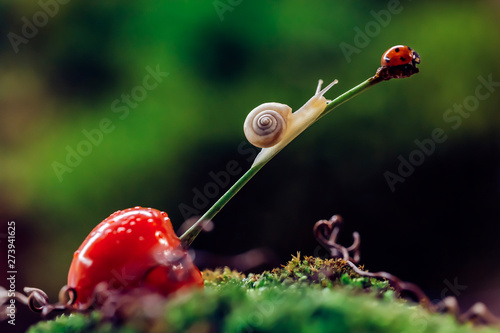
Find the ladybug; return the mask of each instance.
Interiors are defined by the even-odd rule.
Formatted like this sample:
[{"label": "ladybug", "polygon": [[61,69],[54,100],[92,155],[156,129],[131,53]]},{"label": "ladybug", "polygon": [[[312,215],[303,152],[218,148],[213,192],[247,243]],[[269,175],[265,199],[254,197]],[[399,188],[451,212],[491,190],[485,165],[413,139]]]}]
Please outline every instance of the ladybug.
[{"label": "ladybug", "polygon": [[203,279],[200,271],[192,262],[186,250],[182,247],[181,242],[174,231],[168,215],[164,212],[150,208],[135,207],[115,212],[95,227],[75,253],[68,274],[68,286],[76,293],[72,306],[77,309],[84,309],[92,305],[94,291],[97,285],[104,282],[109,289],[127,291],[140,287],[146,288],[166,296],[175,291],[189,287],[203,287]]},{"label": "ladybug", "polygon": [[401,45],[396,45],[387,50],[383,55],[381,59],[381,66],[389,67],[390,66],[395,66],[406,65],[411,63],[414,66],[420,63],[420,58],[417,52],[411,48],[407,46]]}]

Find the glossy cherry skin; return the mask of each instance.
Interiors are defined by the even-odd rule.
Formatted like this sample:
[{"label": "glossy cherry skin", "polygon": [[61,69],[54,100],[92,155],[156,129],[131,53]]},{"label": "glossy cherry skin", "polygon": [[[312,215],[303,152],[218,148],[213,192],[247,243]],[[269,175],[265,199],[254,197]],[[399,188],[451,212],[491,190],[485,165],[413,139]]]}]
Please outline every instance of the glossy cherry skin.
[{"label": "glossy cherry skin", "polygon": [[165,296],[180,289],[190,287],[203,287],[203,281],[200,271],[192,262],[186,251],[181,246],[180,240],[176,235],[167,214],[152,208],[136,207],[115,212],[94,228],[75,253],[68,273],[68,286],[76,291],[76,302],[72,305],[76,308],[85,308],[92,299],[93,292],[97,284],[105,282],[110,289],[129,290],[139,287],[148,288]]}]

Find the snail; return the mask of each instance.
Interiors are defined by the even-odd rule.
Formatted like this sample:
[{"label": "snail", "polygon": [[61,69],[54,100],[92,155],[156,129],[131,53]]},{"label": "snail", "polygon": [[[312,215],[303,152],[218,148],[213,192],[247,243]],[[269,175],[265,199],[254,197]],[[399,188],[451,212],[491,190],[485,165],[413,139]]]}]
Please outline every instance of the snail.
[{"label": "snail", "polygon": [[318,119],[325,109],[329,101],[323,95],[339,80],[335,80],[323,89],[320,88],[324,82],[320,79],[314,96],[299,109],[292,113],[292,109],[288,105],[274,102],[262,104],[251,111],[248,115],[244,123],[244,132],[248,141],[256,147],[263,148],[255,160],[253,164],[254,165],[264,162],[276,154],[303,131]]}]

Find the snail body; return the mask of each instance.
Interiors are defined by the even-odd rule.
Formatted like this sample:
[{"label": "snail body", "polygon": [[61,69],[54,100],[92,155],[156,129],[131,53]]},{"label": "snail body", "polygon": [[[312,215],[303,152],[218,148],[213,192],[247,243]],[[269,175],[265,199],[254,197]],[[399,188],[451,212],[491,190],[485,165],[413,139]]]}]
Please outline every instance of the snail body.
[{"label": "snail body", "polygon": [[327,106],[328,101],[323,95],[334,85],[339,81],[335,80],[322,90],[321,87],[323,81],[319,80],[315,95],[306,102],[301,108],[294,112],[288,105],[280,103],[265,103],[253,109],[248,115],[244,124],[244,132],[247,140],[255,146],[263,149],[254,161],[253,165],[259,164],[276,154],[303,131],[318,119]]}]

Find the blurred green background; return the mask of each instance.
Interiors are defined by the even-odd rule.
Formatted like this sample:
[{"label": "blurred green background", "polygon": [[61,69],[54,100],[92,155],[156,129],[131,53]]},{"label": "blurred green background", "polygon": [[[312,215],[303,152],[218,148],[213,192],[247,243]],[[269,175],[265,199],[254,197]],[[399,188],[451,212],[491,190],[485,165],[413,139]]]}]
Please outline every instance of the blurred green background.
[{"label": "blurred green background", "polygon": [[[309,129],[265,167],[215,218],[215,230],[198,238],[193,247],[221,255],[234,255],[256,247],[269,247],[283,264],[292,253],[324,255],[311,235],[315,221],[340,213],[346,222],[342,240],[348,244],[352,230],[362,233],[362,261],[371,271],[386,270],[423,287],[434,299],[456,295],[464,306],[481,299],[500,315],[499,216],[500,208],[500,90],[497,86],[455,130],[443,117],[447,110],[475,95],[479,75],[500,82],[499,41],[500,5],[498,1],[383,1],[338,2],[316,1],[143,1],[69,2],[65,4],[43,0],[0,3],[0,122],[0,232],[6,233],[8,220],[17,221],[18,286],[35,286],[46,290],[54,300],[66,277],[73,253],[92,228],[114,211],[139,205],[167,211],[177,229],[184,220],[180,205],[193,207],[194,189],[202,190],[211,181],[210,172],[219,173],[233,160],[245,171],[251,164],[242,125],[248,112],[261,103],[272,101],[286,103],[296,110],[313,95],[318,79],[340,81],[326,96],[331,99],[374,74],[384,51],[395,44],[406,44],[418,51],[422,59],[421,72],[411,78],[382,83],[340,107]],[[397,172],[399,155],[407,158],[417,147],[413,140],[430,138],[434,128],[442,128],[448,138],[391,193],[383,172]],[[147,67],[170,73],[154,88],[140,96]],[[99,143],[85,146],[85,131],[95,133],[103,119],[109,119],[112,130],[94,138]],[[58,176],[53,162],[67,165],[68,148],[87,153]],[[55,14],[44,23],[42,4],[56,3],[58,8],[44,6]],[[23,39],[23,32],[31,34],[25,20],[39,24],[33,37]],[[134,93],[141,100],[128,104],[122,97]],[[340,45],[357,47],[347,58]],[[368,38],[361,40],[358,32],[368,29]]]}]

